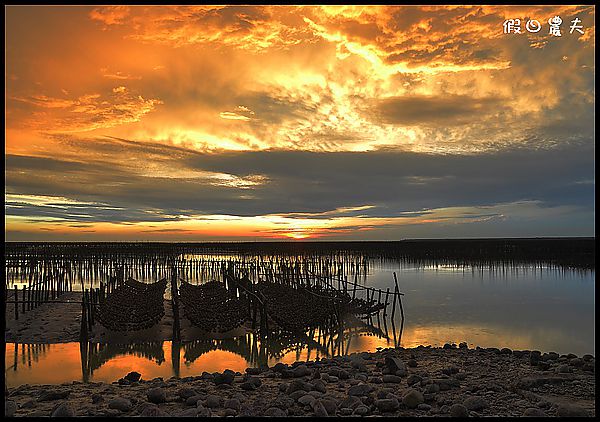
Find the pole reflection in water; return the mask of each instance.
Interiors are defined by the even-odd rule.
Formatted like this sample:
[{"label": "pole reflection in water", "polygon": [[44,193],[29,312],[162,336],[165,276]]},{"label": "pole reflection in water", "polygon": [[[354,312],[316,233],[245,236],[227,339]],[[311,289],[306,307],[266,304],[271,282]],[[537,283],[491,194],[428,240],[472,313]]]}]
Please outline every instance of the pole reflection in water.
[{"label": "pole reflection in water", "polygon": [[[26,384],[57,384],[78,380],[86,382],[114,382],[133,370],[141,373],[143,379],[196,376],[206,372],[221,372],[226,369],[242,372],[248,367],[259,367],[272,366],[278,362],[292,363],[297,360],[311,360],[366,350],[360,339],[378,340],[377,345],[392,346],[386,338],[379,335],[366,325],[346,327],[341,337],[337,327],[317,329],[297,335],[280,331],[271,331],[267,337],[252,332],[235,338],[197,340],[192,342],[150,342],[130,344],[103,344],[87,342],[54,344],[6,344],[5,365],[6,384],[10,387]],[[164,364],[170,356],[170,365]]]}]

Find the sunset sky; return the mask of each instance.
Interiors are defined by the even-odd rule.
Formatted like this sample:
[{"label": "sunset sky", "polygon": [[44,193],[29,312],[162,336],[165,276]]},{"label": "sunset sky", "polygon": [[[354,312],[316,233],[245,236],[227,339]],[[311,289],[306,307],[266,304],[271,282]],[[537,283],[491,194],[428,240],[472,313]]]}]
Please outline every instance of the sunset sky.
[{"label": "sunset sky", "polygon": [[[564,236],[594,236],[594,82],[595,8],[591,6],[436,6],[422,7],[374,6],[129,6],[7,6],[5,26],[5,206],[6,240],[132,240],[183,241],[308,239],[327,240],[397,240],[405,238]],[[502,33],[505,19],[520,18],[522,34]],[[549,35],[548,18],[562,17],[561,37]],[[536,34],[524,29],[528,19],[537,19],[543,26]],[[575,17],[580,19],[584,34],[569,29]]]}]

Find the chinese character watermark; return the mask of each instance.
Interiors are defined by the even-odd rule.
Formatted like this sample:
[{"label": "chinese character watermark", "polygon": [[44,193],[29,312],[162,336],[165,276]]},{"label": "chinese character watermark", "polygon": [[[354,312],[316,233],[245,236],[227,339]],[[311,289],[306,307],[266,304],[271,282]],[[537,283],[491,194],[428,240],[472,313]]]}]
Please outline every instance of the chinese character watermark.
[{"label": "chinese character watermark", "polygon": [[575,19],[571,21],[572,24],[570,28],[570,34],[572,34],[574,30],[579,32],[580,34],[584,34],[584,33],[583,29],[582,31],[583,25],[577,25],[582,22],[581,21],[577,16]]},{"label": "chinese character watermark", "polygon": [[503,25],[504,29],[504,33],[509,34],[507,33],[511,33],[519,34],[521,33],[520,20],[521,19],[509,19],[505,21]]},{"label": "chinese character watermark", "polygon": [[536,33],[540,31],[541,29],[541,24],[538,20],[532,19],[533,20],[528,20],[526,24],[526,28],[528,32]]},{"label": "chinese character watermark", "polygon": [[549,35],[560,37],[562,36],[560,30],[560,26],[562,23],[562,19],[558,16],[554,16],[548,20],[548,22],[550,26]]},{"label": "chinese character watermark", "polygon": [[[562,38],[561,25],[564,21],[560,16],[556,15],[548,19],[549,29],[548,35]],[[522,34],[521,23],[521,19],[516,18],[512,19],[508,19],[503,22],[503,32],[506,34],[514,33],[515,34]],[[539,20],[526,18],[525,27],[526,31],[530,33],[537,33],[541,31],[542,25]],[[582,22],[579,17],[575,17],[571,22],[569,29],[569,34],[573,34],[576,31],[583,35],[584,33]]]}]

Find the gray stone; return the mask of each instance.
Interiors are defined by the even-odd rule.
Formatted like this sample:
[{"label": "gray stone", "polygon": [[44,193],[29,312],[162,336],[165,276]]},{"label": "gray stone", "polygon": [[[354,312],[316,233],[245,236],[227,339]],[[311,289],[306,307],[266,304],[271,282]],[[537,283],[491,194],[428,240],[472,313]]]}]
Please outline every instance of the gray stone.
[{"label": "gray stone", "polygon": [[147,393],[147,398],[149,402],[157,404],[166,402],[166,393],[164,389],[159,387],[151,389]]},{"label": "gray stone", "polygon": [[353,410],[351,408],[343,407],[344,408],[340,408],[339,412],[341,416],[348,416],[352,414]]},{"label": "gray stone", "polygon": [[565,364],[566,365],[560,365],[556,370],[556,372],[561,373],[572,373],[573,371],[573,370],[570,366]]},{"label": "gray stone", "polygon": [[287,416],[286,412],[276,407],[270,407],[264,412],[264,416],[271,417],[283,417]]},{"label": "gray stone", "polygon": [[248,368],[244,371],[250,375],[258,375],[263,372],[263,368],[258,368],[250,367]]},{"label": "gray stone", "polygon": [[415,408],[420,404],[424,402],[424,398],[422,394],[418,391],[414,389],[410,389],[406,392],[405,392],[402,398],[402,403],[409,408]]},{"label": "gray stone", "polygon": [[576,405],[568,404],[560,404],[557,409],[557,415],[561,417],[587,417],[591,414],[584,408]]},{"label": "gray stone", "polygon": [[357,384],[359,385],[354,385],[349,388],[348,391],[348,395],[353,396],[363,396],[371,392],[374,389],[368,384]]},{"label": "gray stone", "polygon": [[226,400],[224,403],[224,407],[227,409],[234,409],[238,412],[240,411],[241,407],[240,401],[238,399],[233,398]]},{"label": "gray stone", "polygon": [[227,417],[230,416],[237,416],[238,412],[237,410],[229,408],[226,408],[223,412],[223,416]]},{"label": "gray stone", "polygon": [[425,393],[429,394],[436,393],[440,391],[440,385],[435,383],[431,383],[433,384],[427,384],[425,387]]},{"label": "gray stone", "polygon": [[194,389],[187,387],[183,387],[178,390],[178,396],[182,398],[183,400],[187,400],[189,398],[197,395],[197,393]]},{"label": "gray stone", "polygon": [[474,396],[467,398],[463,403],[466,408],[471,411],[475,411],[483,409],[489,406],[488,402],[483,398],[478,396]]},{"label": "gray stone", "polygon": [[406,366],[402,360],[400,358],[396,357],[389,357],[389,356],[385,358],[384,365],[388,370],[392,374],[399,370],[406,370]]},{"label": "gray stone", "polygon": [[34,408],[35,406],[35,401],[31,399],[26,401],[20,406],[20,408],[25,409]]},{"label": "gray stone", "polygon": [[108,402],[108,408],[111,409],[115,409],[123,412],[127,412],[132,409],[132,404],[130,400],[125,398],[117,397],[112,399]]},{"label": "gray stone", "polygon": [[326,409],[321,400],[315,400],[312,404],[313,411],[316,417],[325,417],[329,416],[329,415]]},{"label": "gray stone", "polygon": [[199,417],[208,417],[212,416],[212,412],[210,410],[199,403],[196,409],[198,418]]},{"label": "gray stone", "polygon": [[329,415],[333,416],[336,412],[337,408],[337,402],[333,399],[329,397],[322,397],[322,398],[318,400],[323,406]]},{"label": "gray stone", "polygon": [[454,404],[450,407],[449,411],[451,416],[454,417],[467,417],[469,416],[469,412],[467,408],[464,405],[460,404]]},{"label": "gray stone", "polygon": [[51,413],[51,417],[74,417],[75,413],[73,409],[69,403],[65,402],[63,402],[54,408],[54,409]]},{"label": "gray stone", "polygon": [[389,375],[383,375],[383,382],[386,383],[395,383],[397,384],[402,382],[402,378],[401,377],[396,375],[392,375],[388,374]]},{"label": "gray stone", "polygon": [[221,374],[219,373],[214,374],[213,381],[215,385],[220,385],[225,384],[230,385],[233,383],[235,375],[231,372],[226,371]]},{"label": "gray stone", "polygon": [[379,411],[383,413],[387,412],[391,412],[397,410],[399,407],[399,403],[397,399],[395,398],[387,398],[385,399],[380,399],[375,401],[375,405]]},{"label": "gray stone", "polygon": [[365,416],[369,414],[370,413],[370,409],[367,406],[363,405],[359,405],[353,412],[354,415]]},{"label": "gray stone", "polygon": [[298,402],[303,405],[308,405],[312,406],[312,404],[316,401],[315,397],[309,394],[305,394],[298,399]]},{"label": "gray stone", "polygon": [[299,377],[303,377],[311,374],[311,372],[306,365],[303,364],[298,366],[293,370],[294,377],[299,378]]},{"label": "gray stone", "polygon": [[313,386],[313,385],[308,382],[301,380],[297,379],[299,380],[293,380],[289,385],[286,391],[288,395],[296,391],[302,390],[307,391],[307,392],[312,390]]},{"label": "gray stone", "polygon": [[317,379],[312,382],[313,389],[317,391],[322,393],[326,393],[326,386],[324,382],[320,379]]},{"label": "gray stone", "polygon": [[[154,404],[147,406],[140,412],[140,416],[145,417],[169,417],[170,415],[161,409],[157,406],[157,405]],[[193,410],[196,415],[197,413],[196,409],[187,409],[189,410]]]},{"label": "gray stone", "polygon": [[287,369],[288,366],[286,364],[279,362],[278,361],[271,369],[275,372],[281,372],[286,369]]},{"label": "gray stone", "polygon": [[206,397],[204,405],[205,406],[209,408],[217,408],[221,406],[221,400],[219,396],[213,395],[211,394]]},{"label": "gray stone", "polygon": [[202,396],[200,395],[196,395],[191,397],[190,397],[185,400],[185,404],[188,406],[197,406],[198,402],[198,401],[202,399]]},{"label": "gray stone", "polygon": [[69,397],[70,393],[70,391],[66,390],[63,391],[59,390],[50,390],[52,391],[43,390],[38,399],[38,401],[49,401],[65,399]]},{"label": "gray stone", "polygon": [[14,417],[16,412],[17,408],[16,402],[12,400],[5,400],[5,417]]},{"label": "gray stone", "polygon": [[104,397],[102,395],[95,393],[93,395],[92,393],[91,399],[93,404],[96,404],[104,401]]},{"label": "gray stone", "polygon": [[362,404],[362,402],[358,397],[354,396],[348,396],[347,398],[342,401],[339,405],[339,408],[348,408],[353,409],[357,406],[361,404]]},{"label": "gray stone", "polygon": [[586,354],[582,356],[582,359],[587,362],[590,361],[594,360],[594,356],[590,354]]},{"label": "gray stone", "polygon": [[309,393],[305,390],[297,390],[288,395],[290,396],[289,397],[295,401],[296,401],[301,397]]},{"label": "gray stone", "polygon": [[181,417],[196,417],[198,416],[198,412],[197,408],[190,408],[185,410],[184,410],[177,414],[176,416]]},{"label": "gray stone", "polygon": [[141,378],[141,374],[135,371],[131,371],[133,372],[130,372],[123,378],[131,383],[138,382]]},{"label": "gray stone", "polygon": [[528,417],[544,417],[548,416],[545,412],[540,409],[536,408],[528,408],[524,411],[523,416]]}]

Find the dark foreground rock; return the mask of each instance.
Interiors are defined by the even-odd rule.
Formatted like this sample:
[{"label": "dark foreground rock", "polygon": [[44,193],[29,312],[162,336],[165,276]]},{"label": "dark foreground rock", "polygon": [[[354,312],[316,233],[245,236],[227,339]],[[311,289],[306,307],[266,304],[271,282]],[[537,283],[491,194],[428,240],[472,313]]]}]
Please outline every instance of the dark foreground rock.
[{"label": "dark foreground rock", "polygon": [[205,373],[180,379],[161,379],[145,380],[142,374],[132,372],[111,384],[99,382],[63,384],[59,386],[25,385],[9,389],[5,402],[5,416],[106,416],[110,417],[131,416],[155,417],[260,416],[288,417],[299,416],[321,417],[330,416],[450,416],[455,417],[500,416],[562,416],[566,417],[595,416],[595,358],[590,355],[582,356],[503,349],[470,349],[462,344],[457,347],[449,345],[443,348],[419,347],[412,349],[386,349],[373,353],[362,353],[289,365],[279,363],[272,368],[249,369],[242,374],[227,370],[220,373]]}]

